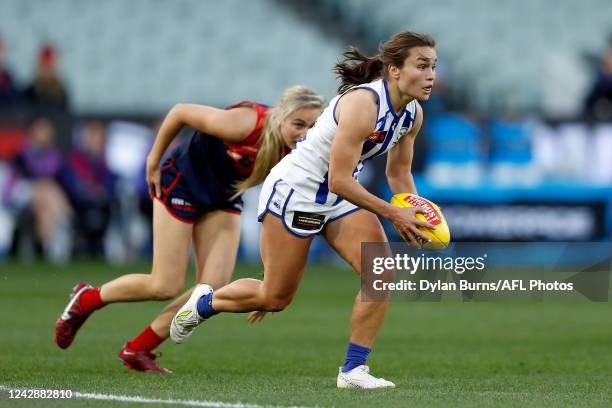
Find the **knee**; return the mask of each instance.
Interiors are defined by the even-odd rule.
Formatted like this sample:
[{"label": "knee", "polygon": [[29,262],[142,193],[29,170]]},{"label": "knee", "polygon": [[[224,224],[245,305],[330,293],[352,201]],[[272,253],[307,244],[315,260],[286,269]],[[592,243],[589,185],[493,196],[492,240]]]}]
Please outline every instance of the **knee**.
[{"label": "knee", "polygon": [[174,285],[163,283],[153,281],[150,286],[151,299],[158,301],[163,301],[171,299],[177,296],[181,293],[182,286]]},{"label": "knee", "polygon": [[290,304],[292,300],[292,296],[281,296],[278,295],[274,296],[266,296],[263,301],[263,305],[262,310],[268,312],[279,312],[283,310]]}]

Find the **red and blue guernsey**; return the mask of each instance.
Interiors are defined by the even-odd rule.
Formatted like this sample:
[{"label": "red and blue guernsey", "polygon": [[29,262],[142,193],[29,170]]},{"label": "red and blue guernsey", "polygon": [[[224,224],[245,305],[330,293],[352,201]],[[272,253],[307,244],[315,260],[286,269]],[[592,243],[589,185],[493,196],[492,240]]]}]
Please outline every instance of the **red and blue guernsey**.
[{"label": "red and blue guernsey", "polygon": [[162,196],[160,200],[174,217],[185,222],[193,223],[202,215],[210,211],[219,210],[240,214],[243,204],[241,197],[231,198],[235,193],[235,184],[246,178],[252,173],[265,118],[270,107],[255,102],[245,101],[232,106],[226,109],[249,106],[257,111],[257,121],[254,130],[244,139],[235,143],[225,142],[211,135],[196,131],[193,135],[174,149],[171,155],[164,163],[161,169]]}]

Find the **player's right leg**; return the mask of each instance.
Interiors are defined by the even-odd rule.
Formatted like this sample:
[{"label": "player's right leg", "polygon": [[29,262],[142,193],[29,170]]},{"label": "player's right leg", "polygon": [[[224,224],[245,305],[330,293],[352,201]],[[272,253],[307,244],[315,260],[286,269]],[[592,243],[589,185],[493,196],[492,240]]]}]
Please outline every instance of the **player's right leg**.
[{"label": "player's right leg", "polygon": [[[375,377],[369,373],[369,368],[365,363],[384,320],[388,307],[388,301],[372,302],[362,302],[360,290],[355,299],[351,319],[351,333],[345,363],[340,369],[337,379],[337,387],[342,388],[378,388],[395,387],[393,383],[382,378]],[[332,248],[345,260],[351,265],[356,273],[361,276],[362,272],[361,258],[362,242],[386,242],[387,238],[377,216],[367,210],[360,210],[347,215],[328,224],[325,229],[323,235]]]},{"label": "player's right leg", "polygon": [[153,231],[153,257],[152,270],[150,274],[128,274],[106,283],[100,287],[100,295],[104,303],[127,302],[149,300],[166,300],[177,296],[184,286],[185,277],[189,261],[189,250],[192,237],[193,224],[177,220],[171,215],[158,200],[154,200]]},{"label": "player's right leg", "polygon": [[[193,238],[196,266],[196,283],[206,282],[216,289],[229,283],[234,267],[240,239],[240,214],[217,210],[205,214],[195,222],[193,232]],[[127,342],[120,352],[119,356],[129,368],[138,371],[153,372],[170,372],[155,361],[158,354],[152,351],[169,337],[170,322],[181,306],[185,304],[191,295],[193,287],[169,303],[152,322],[139,335]]]},{"label": "player's right leg", "polygon": [[69,302],[61,316],[56,320],[55,341],[60,348],[66,348],[71,345],[79,329],[89,316],[96,310],[109,303],[149,300],[166,300],[179,294],[183,287],[189,260],[189,248],[191,240],[193,225],[180,221],[171,216],[159,201],[154,200],[153,231],[153,259],[152,272],[148,274],[131,274],[122,276],[99,287],[94,288],[85,283],[78,284],[72,291]]},{"label": "player's right leg", "polygon": [[197,286],[188,301],[178,312],[172,322],[170,330],[172,339],[176,342],[182,342],[198,324],[215,314],[221,312],[230,312],[237,313],[255,311],[279,311],[284,309],[291,301],[298,287],[306,265],[308,251],[313,237],[303,238],[295,236],[288,232],[279,218],[269,214],[264,217],[260,241],[260,248],[264,269],[264,281],[253,279],[239,279],[214,292],[214,297],[211,286],[201,285]]},{"label": "player's right leg", "polygon": [[[217,210],[206,214],[199,219],[194,226],[193,237],[194,250],[196,263],[196,284],[206,283],[216,290],[230,283],[235,266],[240,239],[240,215],[222,210]],[[170,322],[180,307],[186,303],[194,288],[190,288],[187,292],[183,293],[164,308],[151,324],[154,331],[164,338],[169,338]]]}]

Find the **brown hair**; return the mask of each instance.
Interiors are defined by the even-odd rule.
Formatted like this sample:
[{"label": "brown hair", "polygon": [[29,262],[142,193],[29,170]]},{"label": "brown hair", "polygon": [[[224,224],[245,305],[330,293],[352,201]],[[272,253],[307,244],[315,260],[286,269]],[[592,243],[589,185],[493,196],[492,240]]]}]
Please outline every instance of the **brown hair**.
[{"label": "brown hair", "polygon": [[279,105],[271,110],[265,119],[260,140],[259,150],[254,165],[253,171],[249,177],[237,183],[235,187],[236,191],[233,197],[237,197],[249,188],[263,182],[270,171],[281,159],[281,153],[285,145],[282,135],[281,128],[282,124],[288,116],[298,109],[309,108],[313,108],[322,109],[324,104],[324,98],[307,86],[298,85],[287,89],[283,94]]},{"label": "brown hair", "polygon": [[423,46],[428,47],[435,47],[435,41],[430,35],[407,31],[396,34],[387,41],[380,44],[379,49],[379,53],[372,57],[368,57],[352,45],[347,52],[343,53],[344,60],[336,64],[333,70],[341,81],[338,91],[339,95],[343,93],[353,86],[370,82],[382,76],[386,76],[387,68],[390,64],[396,65],[398,68],[402,68],[404,61],[409,54],[411,48]]}]

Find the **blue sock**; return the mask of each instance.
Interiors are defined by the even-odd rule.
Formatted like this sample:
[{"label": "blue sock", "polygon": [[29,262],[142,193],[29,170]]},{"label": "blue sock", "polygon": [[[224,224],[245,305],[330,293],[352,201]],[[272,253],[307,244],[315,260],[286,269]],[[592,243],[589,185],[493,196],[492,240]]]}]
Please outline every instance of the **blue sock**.
[{"label": "blue sock", "polygon": [[344,373],[349,371],[360,365],[365,365],[369,354],[372,350],[370,348],[354,344],[355,343],[349,343],[347,352],[346,357],[345,364],[342,369]]},{"label": "blue sock", "polygon": [[197,303],[197,311],[200,317],[205,320],[214,315],[218,313],[213,309],[212,304],[212,298],[213,294],[212,292],[200,298]]}]

